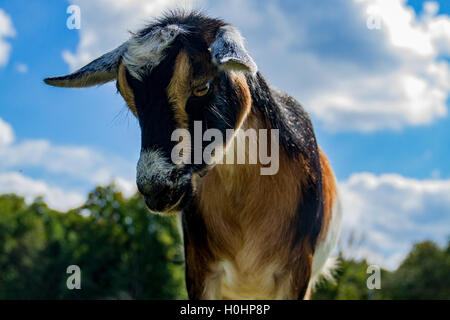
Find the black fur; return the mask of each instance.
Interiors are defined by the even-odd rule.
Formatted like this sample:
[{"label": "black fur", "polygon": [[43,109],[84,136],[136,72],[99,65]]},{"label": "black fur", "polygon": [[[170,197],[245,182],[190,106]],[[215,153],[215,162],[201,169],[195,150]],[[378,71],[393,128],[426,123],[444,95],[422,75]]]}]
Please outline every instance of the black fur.
[{"label": "black fur", "polygon": [[179,49],[174,48],[166,53],[166,58],[156,67],[149,73],[144,76],[142,80],[138,80],[133,77],[127,72],[127,81],[132,89],[134,94],[139,123],[141,128],[141,144],[142,150],[153,150],[158,149],[163,152],[166,156],[170,157],[171,151],[175,145],[171,140],[171,134],[176,128],[173,111],[169,104],[166,94],[166,89],[170,82],[172,76],[174,63]]}]

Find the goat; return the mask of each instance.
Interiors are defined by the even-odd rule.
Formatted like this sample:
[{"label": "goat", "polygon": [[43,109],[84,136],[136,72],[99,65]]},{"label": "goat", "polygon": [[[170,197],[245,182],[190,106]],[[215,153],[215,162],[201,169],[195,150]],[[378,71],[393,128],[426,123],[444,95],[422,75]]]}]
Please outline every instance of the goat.
[{"label": "goat", "polygon": [[[141,152],[137,167],[137,186],[151,212],[179,215],[184,246],[186,283],[189,299],[301,299],[309,297],[312,284],[326,268],[329,256],[338,238],[340,217],[335,179],[328,160],[317,144],[311,121],[303,107],[292,97],[270,86],[258,70],[254,61],[245,48],[242,36],[236,28],[219,19],[213,19],[199,12],[176,12],[166,14],[132,36],[123,44],[69,75],[44,79],[47,84],[60,87],[87,87],[115,80],[119,92],[138,121],[141,129]],[[171,138],[175,129],[185,129],[192,133],[196,121],[202,121],[202,130],[213,128],[223,133],[229,129],[279,129],[279,171],[273,175],[261,175],[260,170],[265,164],[229,164],[213,163],[175,164],[169,160],[176,143]],[[224,157],[233,147],[231,142],[240,138],[237,132],[223,142]]]}]

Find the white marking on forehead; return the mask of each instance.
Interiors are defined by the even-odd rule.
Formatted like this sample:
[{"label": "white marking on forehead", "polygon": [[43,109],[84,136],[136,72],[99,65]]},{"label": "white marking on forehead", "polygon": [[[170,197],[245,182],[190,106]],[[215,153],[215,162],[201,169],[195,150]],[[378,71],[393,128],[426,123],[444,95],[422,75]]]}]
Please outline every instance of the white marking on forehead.
[{"label": "white marking on forehead", "polygon": [[141,79],[142,72],[149,71],[160,63],[164,58],[163,52],[175,39],[180,34],[189,32],[180,25],[172,24],[171,25],[156,28],[146,35],[141,37],[136,36],[128,41],[128,49],[123,58],[123,62],[131,74],[138,79]]}]

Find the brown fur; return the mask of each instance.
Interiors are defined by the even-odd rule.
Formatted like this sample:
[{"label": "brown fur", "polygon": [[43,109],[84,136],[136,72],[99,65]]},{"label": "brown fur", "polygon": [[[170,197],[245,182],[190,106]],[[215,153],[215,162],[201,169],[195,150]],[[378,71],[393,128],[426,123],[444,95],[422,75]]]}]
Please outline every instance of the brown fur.
[{"label": "brown fur", "polygon": [[323,220],[322,228],[318,239],[323,239],[326,235],[328,231],[329,224],[332,216],[333,207],[337,198],[337,187],[335,178],[328,159],[327,158],[323,151],[319,147],[319,152],[321,164],[322,173],[323,189],[324,207]]},{"label": "brown fur", "polygon": [[248,86],[244,74],[240,73],[232,73],[231,77],[233,80],[235,86],[236,96],[238,97],[240,105],[242,106],[240,115],[236,124],[235,129],[236,130],[240,128],[247,117],[251,109],[252,101],[249,87]]},{"label": "brown fur", "polygon": [[137,118],[137,110],[135,104],[134,94],[127,81],[126,76],[126,67],[122,64],[120,64],[118,73],[117,82],[117,87],[119,91],[124,99],[127,105],[132,112]]},{"label": "brown fur", "polygon": [[186,51],[182,50],[178,55],[175,62],[173,75],[167,90],[168,97],[173,106],[176,121],[179,128],[187,128],[188,124],[188,116],[185,110],[185,106],[190,94],[192,71],[191,65]]},{"label": "brown fur", "polygon": [[185,109],[186,104],[194,88],[201,86],[210,81],[217,72],[209,61],[209,57],[206,55],[201,55],[194,57],[191,61],[186,51],[181,49],[175,61],[174,70],[171,80],[167,89],[167,93],[169,100],[173,106],[176,121],[179,128],[187,128],[188,124],[188,116]]}]

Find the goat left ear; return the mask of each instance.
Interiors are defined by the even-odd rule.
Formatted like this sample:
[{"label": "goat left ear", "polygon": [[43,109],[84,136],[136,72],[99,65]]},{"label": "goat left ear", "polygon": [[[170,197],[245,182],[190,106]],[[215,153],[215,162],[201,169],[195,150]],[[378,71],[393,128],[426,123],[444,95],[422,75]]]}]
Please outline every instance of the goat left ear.
[{"label": "goat left ear", "polygon": [[239,70],[255,74],[257,71],[257,66],[244,47],[244,40],[239,31],[233,26],[228,25],[223,27],[222,27],[217,31],[215,39],[210,46],[210,50],[212,58],[212,62],[217,65],[220,69],[227,70]]},{"label": "goat left ear", "polygon": [[113,50],[105,54],[78,70],[70,74],[63,76],[43,79],[46,84],[58,87],[68,87],[75,88],[88,87],[105,83],[117,79],[118,68],[121,58],[128,48],[128,43],[126,42],[114,50]]}]

